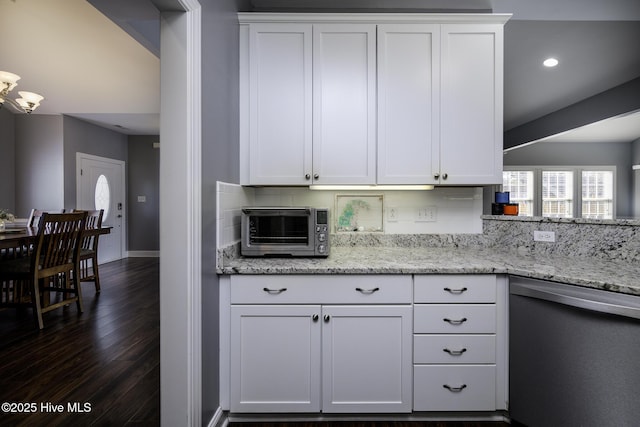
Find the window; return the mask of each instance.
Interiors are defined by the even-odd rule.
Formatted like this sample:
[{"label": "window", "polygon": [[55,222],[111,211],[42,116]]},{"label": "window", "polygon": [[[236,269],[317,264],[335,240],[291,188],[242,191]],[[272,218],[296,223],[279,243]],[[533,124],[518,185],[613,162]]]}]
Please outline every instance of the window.
[{"label": "window", "polygon": [[573,211],[573,173],[570,171],[554,171],[544,170],[542,173],[542,216],[546,217],[563,218],[570,218],[574,216]]},{"label": "window", "polygon": [[105,175],[100,175],[97,180],[95,188],[94,198],[95,202],[95,210],[104,209],[103,218],[103,222],[107,219],[109,214],[110,198],[110,189],[108,181]]},{"label": "window", "polygon": [[503,171],[503,191],[508,191],[510,194],[510,199],[511,203],[518,203],[519,207],[519,215],[524,216],[533,216],[534,188],[534,175],[533,171]]},{"label": "window", "polygon": [[615,214],[615,167],[608,166],[602,167],[559,167],[531,166],[529,167],[506,167],[503,173],[503,191],[509,191],[511,203],[519,203],[519,211],[521,216],[539,216],[561,218],[580,217],[594,219],[613,219]]},{"label": "window", "polygon": [[613,172],[609,171],[582,171],[582,217],[594,219],[613,219]]}]

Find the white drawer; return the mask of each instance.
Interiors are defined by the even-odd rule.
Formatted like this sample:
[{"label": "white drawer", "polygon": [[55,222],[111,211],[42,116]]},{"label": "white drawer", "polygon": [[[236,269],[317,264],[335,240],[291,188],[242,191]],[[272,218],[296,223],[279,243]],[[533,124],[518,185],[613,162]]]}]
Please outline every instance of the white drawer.
[{"label": "white drawer", "polygon": [[497,279],[495,275],[416,275],[414,278],[414,302],[419,303],[489,303],[496,301]]},{"label": "white drawer", "polygon": [[235,275],[230,278],[230,299],[232,304],[356,304],[412,304],[412,280],[410,275],[258,275]]},{"label": "white drawer", "polygon": [[496,375],[495,366],[491,365],[422,365],[414,367],[414,411],[492,411],[496,409]]},{"label": "white drawer", "polygon": [[445,334],[460,333],[496,333],[496,306],[493,304],[420,304],[414,306],[414,333],[441,333]]},{"label": "white drawer", "polygon": [[457,334],[453,335],[414,335],[414,364],[420,364],[496,364],[496,339],[495,335],[472,335]]}]

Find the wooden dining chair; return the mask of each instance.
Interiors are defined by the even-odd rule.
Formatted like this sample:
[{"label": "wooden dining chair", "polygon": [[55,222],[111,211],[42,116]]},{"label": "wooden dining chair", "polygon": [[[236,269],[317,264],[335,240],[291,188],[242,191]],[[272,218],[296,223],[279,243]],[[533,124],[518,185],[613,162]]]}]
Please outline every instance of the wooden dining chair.
[{"label": "wooden dining chair", "polygon": [[[75,302],[79,313],[83,312],[81,289],[78,279],[80,246],[87,214],[86,212],[59,214],[43,214],[39,225],[37,242],[30,256],[0,262],[0,280],[3,284],[12,282],[14,291],[19,295],[25,296],[27,287],[31,306],[33,310],[34,318],[39,329],[44,328],[42,314],[55,309]],[[51,293],[55,297],[50,301]]]},{"label": "wooden dining chair", "polygon": [[[82,239],[82,243],[80,251],[80,267],[79,272],[80,278],[80,282],[94,282],[96,292],[100,292],[101,289],[99,276],[98,257],[98,246],[99,234],[85,234]],[[87,218],[85,224],[85,230],[101,229],[104,209],[92,210],[88,211],[74,210],[74,212],[87,212]]]},{"label": "wooden dining chair", "polygon": [[52,211],[47,211],[36,209],[32,209],[29,218],[27,222],[27,226],[30,227],[38,227],[40,221],[43,215],[48,212],[51,213],[64,213],[65,211],[64,209]]}]

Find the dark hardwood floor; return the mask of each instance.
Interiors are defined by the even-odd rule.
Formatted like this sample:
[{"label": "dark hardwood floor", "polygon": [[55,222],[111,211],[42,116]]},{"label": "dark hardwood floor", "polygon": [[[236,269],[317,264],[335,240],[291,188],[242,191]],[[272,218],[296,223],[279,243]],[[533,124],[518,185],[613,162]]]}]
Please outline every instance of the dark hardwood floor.
[{"label": "dark hardwood floor", "polygon": [[229,427],[508,427],[509,423],[497,421],[435,421],[325,421],[321,422],[233,422],[229,423]]},{"label": "dark hardwood floor", "polygon": [[[0,426],[159,426],[159,258],[132,258],[101,265],[100,270],[102,291],[96,295],[94,283],[82,283],[84,312],[80,317],[74,304],[44,314],[45,327],[41,332],[35,328],[31,309],[0,309],[0,401],[3,405],[0,415]],[[10,410],[30,410],[34,413],[11,413]],[[4,402],[10,402],[9,413]]]}]

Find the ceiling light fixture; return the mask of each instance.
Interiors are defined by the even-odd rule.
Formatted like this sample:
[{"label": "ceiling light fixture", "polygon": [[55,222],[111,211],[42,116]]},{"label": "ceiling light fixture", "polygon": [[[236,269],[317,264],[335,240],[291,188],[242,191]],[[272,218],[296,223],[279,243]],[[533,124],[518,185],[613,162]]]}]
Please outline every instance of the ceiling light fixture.
[{"label": "ceiling light fixture", "polygon": [[0,71],[0,107],[5,104],[5,102],[19,112],[23,112],[29,114],[35,110],[40,104],[44,97],[36,93],[23,91],[17,93],[21,96],[14,101],[7,96],[11,90],[17,86],[17,81],[21,78],[18,75],[4,71]]},{"label": "ceiling light fixture", "polygon": [[544,60],[543,64],[545,67],[549,67],[549,68],[557,66],[559,62],[556,58],[546,58],[548,59]]}]

